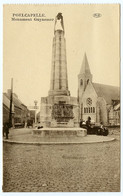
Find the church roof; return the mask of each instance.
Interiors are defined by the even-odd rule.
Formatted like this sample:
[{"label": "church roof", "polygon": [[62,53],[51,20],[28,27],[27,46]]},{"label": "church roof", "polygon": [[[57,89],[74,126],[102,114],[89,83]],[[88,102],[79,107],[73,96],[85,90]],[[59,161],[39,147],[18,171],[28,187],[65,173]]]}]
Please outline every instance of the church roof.
[{"label": "church roof", "polygon": [[81,69],[79,74],[84,74],[82,73],[89,75],[87,74],[91,74],[89,65],[88,60],[85,52],[82,64]]},{"label": "church roof", "polygon": [[112,102],[112,100],[119,100],[120,98],[120,88],[115,86],[108,85],[96,83],[93,83],[93,85],[98,96],[101,97],[102,97],[106,100],[107,104],[111,104]]}]

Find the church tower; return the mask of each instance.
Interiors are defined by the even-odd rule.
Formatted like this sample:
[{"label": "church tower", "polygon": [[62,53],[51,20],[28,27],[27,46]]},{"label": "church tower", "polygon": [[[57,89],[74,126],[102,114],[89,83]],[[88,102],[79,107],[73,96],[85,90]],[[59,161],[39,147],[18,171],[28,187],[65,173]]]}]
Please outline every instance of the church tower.
[{"label": "church tower", "polygon": [[92,76],[89,65],[88,60],[85,52],[84,56],[80,72],[78,76],[78,95],[79,103],[81,98],[82,98],[83,92],[84,92],[89,81],[92,82]]}]

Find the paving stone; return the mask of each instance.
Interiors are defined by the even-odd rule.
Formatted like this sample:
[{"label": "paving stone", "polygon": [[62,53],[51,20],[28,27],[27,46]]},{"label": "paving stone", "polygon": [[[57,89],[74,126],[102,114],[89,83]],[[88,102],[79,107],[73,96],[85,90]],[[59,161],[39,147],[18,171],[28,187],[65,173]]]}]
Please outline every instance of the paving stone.
[{"label": "paving stone", "polygon": [[[112,133],[114,134],[110,136],[116,137],[116,140],[111,142],[105,143],[82,144],[70,145],[49,145],[41,146],[35,145],[15,144],[3,143],[3,191],[6,192],[102,192],[119,192],[120,190],[120,135]],[[44,184],[47,186],[42,186]]]}]

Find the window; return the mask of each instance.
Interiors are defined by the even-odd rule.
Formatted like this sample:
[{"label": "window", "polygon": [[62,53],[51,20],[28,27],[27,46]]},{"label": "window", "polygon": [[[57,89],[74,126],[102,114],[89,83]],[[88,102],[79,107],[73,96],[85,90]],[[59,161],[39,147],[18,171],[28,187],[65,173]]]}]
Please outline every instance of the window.
[{"label": "window", "polygon": [[88,112],[88,108],[86,108],[87,114]]},{"label": "window", "polygon": [[81,78],[80,83],[81,87],[83,84],[83,80]]},{"label": "window", "polygon": [[93,107],[93,113],[95,113],[95,107]]},{"label": "window", "polygon": [[86,100],[86,104],[87,106],[91,106],[92,104],[92,99],[91,98],[87,98]]},{"label": "window", "polygon": [[89,108],[89,114],[90,112],[90,106]]},{"label": "window", "polygon": [[84,113],[86,113],[86,108],[84,108]]},{"label": "window", "polygon": [[91,106],[91,114],[93,112],[93,108]]},{"label": "window", "polygon": [[89,80],[88,78],[87,83],[88,85]]}]

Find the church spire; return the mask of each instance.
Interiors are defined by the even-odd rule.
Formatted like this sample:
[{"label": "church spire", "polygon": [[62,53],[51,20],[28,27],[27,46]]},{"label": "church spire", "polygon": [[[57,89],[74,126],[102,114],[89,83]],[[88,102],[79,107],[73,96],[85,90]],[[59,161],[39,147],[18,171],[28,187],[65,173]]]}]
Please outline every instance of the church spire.
[{"label": "church spire", "polygon": [[82,64],[81,69],[79,74],[84,74],[89,75],[90,74],[91,76],[91,73],[88,61],[87,57],[86,52],[85,52]]},{"label": "church spire", "polygon": [[78,96],[79,100],[80,100],[87,86],[89,81],[92,82],[92,76],[89,65],[86,53],[85,52],[82,64],[79,75],[78,76]]}]

